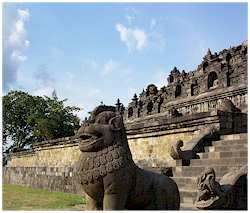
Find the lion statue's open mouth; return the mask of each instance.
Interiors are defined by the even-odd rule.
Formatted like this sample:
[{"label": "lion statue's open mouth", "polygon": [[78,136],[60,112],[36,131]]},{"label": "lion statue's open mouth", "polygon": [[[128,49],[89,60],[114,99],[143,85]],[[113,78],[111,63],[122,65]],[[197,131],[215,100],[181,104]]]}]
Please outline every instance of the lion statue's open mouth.
[{"label": "lion statue's open mouth", "polygon": [[90,133],[85,132],[78,137],[81,139],[79,143],[79,147],[81,151],[86,151],[84,152],[91,151],[101,143],[103,143],[103,135],[100,133],[94,133],[96,134]]}]

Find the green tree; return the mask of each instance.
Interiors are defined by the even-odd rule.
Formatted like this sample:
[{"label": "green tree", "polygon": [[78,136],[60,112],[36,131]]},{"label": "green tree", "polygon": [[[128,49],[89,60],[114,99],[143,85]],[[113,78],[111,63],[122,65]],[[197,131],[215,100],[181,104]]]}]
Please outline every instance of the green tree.
[{"label": "green tree", "polygon": [[12,91],[7,94],[7,95],[3,97],[3,144],[6,145],[10,138],[14,143],[11,147],[15,146],[16,147],[22,148],[32,140],[32,126],[28,124],[28,119],[31,114],[31,108],[32,110],[34,104],[32,96],[24,92],[18,91]]},{"label": "green tree", "polygon": [[[35,142],[62,137],[70,136],[74,135],[74,131],[79,128],[80,119],[73,113],[81,109],[77,107],[64,106],[66,99],[61,101],[57,97],[54,91],[52,98],[46,97],[33,96],[21,91],[12,91],[3,97],[3,145],[8,148],[5,150],[12,150],[13,147],[18,148],[23,148]],[[11,141],[14,143],[11,145],[7,144]]]},{"label": "green tree", "polygon": [[60,101],[58,99],[54,94],[52,98],[46,97],[44,99],[46,103],[46,110],[43,115],[45,116],[38,116],[33,119],[36,121],[37,126],[36,130],[34,134],[35,136],[44,140],[58,138],[73,135],[75,130],[79,128],[80,119],[73,114],[74,111],[78,111],[81,110],[77,107],[74,107],[64,106],[64,103],[67,99]]}]

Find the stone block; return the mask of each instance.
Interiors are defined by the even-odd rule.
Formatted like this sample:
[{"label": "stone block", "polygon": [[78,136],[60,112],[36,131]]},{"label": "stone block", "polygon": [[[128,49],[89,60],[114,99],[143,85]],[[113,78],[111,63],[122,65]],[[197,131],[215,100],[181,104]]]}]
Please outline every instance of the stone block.
[{"label": "stone block", "polygon": [[242,165],[247,164],[248,160],[247,157],[243,157],[233,158],[234,157],[227,159],[229,158],[212,159],[194,159],[190,161],[190,165],[193,166],[205,166],[210,167],[218,165]]}]

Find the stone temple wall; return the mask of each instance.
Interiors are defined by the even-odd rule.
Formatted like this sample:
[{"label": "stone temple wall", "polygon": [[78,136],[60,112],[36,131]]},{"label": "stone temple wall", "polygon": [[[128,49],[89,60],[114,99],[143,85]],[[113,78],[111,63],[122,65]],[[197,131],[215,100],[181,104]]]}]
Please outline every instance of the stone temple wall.
[{"label": "stone temple wall", "polygon": [[38,145],[33,146],[33,150],[17,152],[12,154],[9,156],[11,160],[8,163],[7,167],[56,167],[73,167],[80,154],[80,150],[78,148],[78,141],[70,137],[66,138],[62,138],[54,140],[45,141],[37,144]]},{"label": "stone temple wall", "polygon": [[52,191],[57,191],[82,195],[84,194],[82,188],[78,185],[76,180],[74,176],[74,167],[41,167],[33,165],[33,167],[20,167],[22,166],[14,167],[5,167],[3,170],[3,183],[8,183],[22,185],[31,187],[35,188],[48,189]]},{"label": "stone temple wall", "polygon": [[[247,47],[245,44],[228,50],[224,50],[215,56],[209,53],[205,56],[202,64],[196,72],[187,74],[177,72],[176,70],[170,73],[168,89],[162,93],[151,85],[143,96],[139,100],[135,96],[133,101],[124,112],[124,120],[130,148],[135,162],[140,166],[146,166],[161,167],[174,166],[169,154],[170,142],[180,139],[185,143],[201,134],[204,129],[212,126],[222,131],[228,132],[247,131],[247,82],[246,78],[247,74]],[[9,155],[10,159],[3,171],[3,179],[5,183],[21,184],[41,188],[46,188],[56,191],[62,191],[81,194],[81,189],[75,186],[74,171],[74,167],[81,153],[78,147],[78,141],[72,137],[68,137],[55,140],[46,141],[35,145],[32,150],[19,152]],[[223,104],[225,99],[230,100],[236,110],[226,109]],[[184,86],[191,85],[195,76],[198,86],[193,88],[193,92]],[[215,70],[217,76],[208,77],[211,70]],[[180,84],[182,85],[181,92],[176,87]],[[173,94],[167,95],[167,91]],[[211,81],[208,86],[209,77]],[[228,75],[220,74],[224,72]],[[202,82],[206,78],[206,83]],[[118,109],[121,105],[117,104]],[[162,97],[165,97],[162,103]],[[222,76],[228,76],[228,78]]]},{"label": "stone temple wall", "polygon": [[[227,130],[231,132],[246,131],[247,127],[247,115],[243,113],[235,113],[215,111],[196,114],[168,119],[164,119],[164,114],[156,116],[150,116],[131,123],[125,123],[128,141],[134,160],[137,164],[141,164],[149,166],[158,167],[170,166],[173,162],[169,154],[170,146],[171,142],[181,139],[184,143],[189,141],[194,138],[199,136],[203,130],[212,126],[223,131]],[[74,167],[81,153],[78,147],[78,141],[71,137],[54,140],[45,141],[34,146],[33,150],[16,152],[10,155],[10,159],[8,162],[7,167],[44,167],[61,168]]]},{"label": "stone temple wall", "polygon": [[39,188],[48,189],[54,191],[59,191],[78,194],[84,194],[77,182],[74,175],[75,173],[74,166],[80,154],[80,150],[78,148],[78,141],[70,137],[53,140],[45,141],[34,146],[33,150],[17,152],[10,155],[9,158],[10,158],[7,165],[3,170],[3,182],[8,183],[29,186],[35,188]]}]

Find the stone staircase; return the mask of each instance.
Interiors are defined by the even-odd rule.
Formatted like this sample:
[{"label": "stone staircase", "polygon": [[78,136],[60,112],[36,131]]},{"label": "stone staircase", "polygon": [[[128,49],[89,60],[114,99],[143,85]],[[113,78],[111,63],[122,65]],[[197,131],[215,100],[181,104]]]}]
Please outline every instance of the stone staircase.
[{"label": "stone staircase", "polygon": [[206,167],[212,167],[215,169],[217,181],[219,181],[223,175],[227,173],[232,167],[239,168],[247,163],[247,133],[241,133],[239,134],[221,135],[220,140],[212,142],[211,146],[205,147],[205,152],[196,154],[201,158],[199,159],[192,159],[189,166],[177,166],[173,168],[173,178],[176,182],[179,188],[181,200],[181,210],[198,210],[193,205],[196,198],[197,192],[197,188],[196,184],[197,178]]}]

